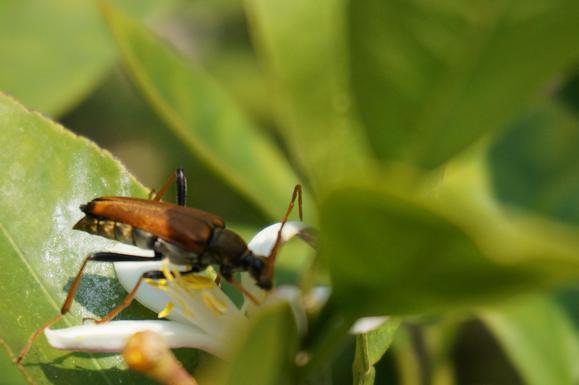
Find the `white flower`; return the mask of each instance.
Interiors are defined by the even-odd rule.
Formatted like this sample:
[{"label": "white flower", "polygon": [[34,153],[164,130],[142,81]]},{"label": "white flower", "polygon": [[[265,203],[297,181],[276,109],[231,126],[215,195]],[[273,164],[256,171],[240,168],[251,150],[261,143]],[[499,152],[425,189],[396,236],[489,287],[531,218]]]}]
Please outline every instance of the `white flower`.
[{"label": "white flower", "polygon": [[[186,275],[179,274],[180,267],[171,265],[166,262],[150,261],[152,262],[124,262],[114,263],[119,281],[127,291],[131,290],[144,272],[154,270],[165,271],[165,279],[142,285],[134,298],[142,304],[170,320],[113,321],[102,324],[92,324],[60,329],[46,329],[45,334],[50,345],[59,349],[76,351],[121,352],[128,338],[136,332],[151,330],[164,336],[171,348],[190,347],[206,351],[217,356],[225,357],[227,350],[227,330],[233,325],[237,326],[247,322],[247,316],[256,306],[246,299],[242,307],[238,308],[215,282],[215,273],[211,268],[202,273]],[[248,243],[248,248],[258,255],[268,255],[276,240],[281,223],[277,223],[262,230]],[[301,222],[287,222],[283,228],[281,242],[286,242],[296,236],[304,237],[307,226]],[[242,273],[242,286],[256,297],[260,303],[267,302],[268,293],[258,288],[247,273]],[[304,315],[296,313],[298,323],[303,323]],[[278,296],[288,297],[287,291],[280,290]],[[295,291],[288,296],[296,298]]]}]

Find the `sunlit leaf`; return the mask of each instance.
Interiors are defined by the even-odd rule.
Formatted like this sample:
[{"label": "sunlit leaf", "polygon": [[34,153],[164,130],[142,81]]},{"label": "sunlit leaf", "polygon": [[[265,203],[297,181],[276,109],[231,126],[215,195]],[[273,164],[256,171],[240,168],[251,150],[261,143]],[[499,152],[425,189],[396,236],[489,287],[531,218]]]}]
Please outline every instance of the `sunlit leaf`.
[{"label": "sunlit leaf", "polygon": [[5,353],[7,352],[3,351],[0,354],[0,370],[2,374],[2,385],[29,385],[30,381],[27,382],[26,378],[26,374],[20,371],[18,367],[14,364],[10,356]]},{"label": "sunlit leaf", "polygon": [[482,312],[481,318],[494,334],[517,369],[527,385],[539,385],[548,384],[569,385],[576,384],[579,377],[579,368],[576,363],[579,358],[579,340],[571,322],[559,306],[547,298],[537,297],[491,310]]},{"label": "sunlit leaf", "polygon": [[[76,136],[37,113],[30,112],[8,97],[0,93],[0,148],[0,167],[4,170],[0,175],[0,249],[2,256],[2,268],[0,274],[3,292],[0,302],[4,313],[0,320],[0,333],[5,349],[12,358],[18,353],[31,333],[58,313],[69,285],[76,272],[83,257],[90,252],[106,249],[112,243],[101,238],[70,230],[72,226],[82,215],[77,206],[99,195],[123,195],[146,196],[146,192],[112,156],[85,139]],[[34,384],[47,384],[60,381],[67,384],[117,383],[136,380],[133,374],[116,369],[120,359],[116,356],[96,358],[86,354],[69,354],[49,348],[42,336],[33,347],[21,368]],[[108,264],[95,264],[89,268],[82,283],[70,316],[55,327],[81,323],[82,316],[102,316],[123,298],[124,292],[117,283]]]},{"label": "sunlit leaf", "polygon": [[[299,179],[274,143],[250,122],[233,100],[199,66],[189,62],[145,28],[110,6],[103,5],[103,10],[129,71],[154,107],[173,130],[193,151],[227,181],[253,201],[256,205],[273,218],[278,218],[288,204],[292,189]],[[310,215],[314,207],[306,193],[305,199]]]},{"label": "sunlit leaf", "polygon": [[351,115],[351,102],[347,84],[345,37],[342,20],[345,10],[344,2],[340,0],[309,1],[305,0],[249,0],[247,2],[250,23],[260,52],[271,75],[270,79],[275,91],[279,123],[293,155],[310,177],[315,188],[323,191],[345,175],[358,174],[366,172],[368,151],[366,142]]},{"label": "sunlit leaf", "polygon": [[[95,1],[55,0],[57,1],[0,1],[0,90],[9,93],[33,108],[52,115],[59,115],[74,105],[96,85],[114,61],[115,54],[112,44],[106,35]],[[152,0],[116,0],[135,16],[141,17],[169,4]]]},{"label": "sunlit leaf", "polygon": [[576,62],[579,57],[579,47],[576,37],[579,33],[579,3],[573,0],[509,1],[455,1],[381,0],[361,1],[351,0],[350,4],[349,23],[351,86],[356,96],[356,103],[375,152],[383,159],[403,159],[428,167],[438,166],[488,132],[503,127],[525,103],[554,77]]}]

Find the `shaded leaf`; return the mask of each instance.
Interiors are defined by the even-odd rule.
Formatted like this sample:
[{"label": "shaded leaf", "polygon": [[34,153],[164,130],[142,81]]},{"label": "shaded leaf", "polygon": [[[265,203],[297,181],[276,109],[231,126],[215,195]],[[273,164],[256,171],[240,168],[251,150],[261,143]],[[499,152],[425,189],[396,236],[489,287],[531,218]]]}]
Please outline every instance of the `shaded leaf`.
[{"label": "shaded leaf", "polygon": [[[113,242],[71,230],[72,226],[82,215],[77,206],[97,196],[108,195],[123,195],[146,196],[146,192],[111,155],[98,149],[94,144],[69,132],[37,113],[30,112],[8,97],[0,93],[0,148],[0,166],[4,171],[0,175],[0,249],[2,256],[2,268],[0,272],[4,294],[1,299],[3,315],[0,319],[0,335],[10,356],[17,354],[31,333],[58,313],[72,278],[76,273],[82,258],[90,252],[106,249]],[[68,384],[116,383],[135,380],[135,376],[114,368],[121,361],[116,355],[98,358],[85,354],[67,354],[48,347],[43,337],[40,337],[21,368],[34,384]],[[83,316],[102,316],[123,298],[124,292],[113,276],[111,265],[106,264],[93,264],[82,281],[71,315],[55,327],[80,323]]]},{"label": "shaded leaf", "polygon": [[546,0],[530,2],[522,0],[503,2],[473,1],[469,2],[388,0],[352,1],[350,5],[349,29],[351,74],[351,86],[356,97],[356,104],[376,153],[383,159],[403,159],[427,167],[437,167],[488,132],[503,127],[526,102],[552,78],[575,62],[579,56],[578,32],[579,3],[573,0]]},{"label": "shaded leaf", "polygon": [[[274,143],[250,122],[233,100],[198,66],[186,60],[142,26],[103,2],[103,10],[130,73],[153,106],[173,130],[196,154],[216,171],[221,177],[243,193],[272,218],[279,218],[288,203],[292,189],[300,180]],[[305,202],[310,213],[314,206],[306,193]]]},{"label": "shaded leaf", "polygon": [[528,385],[537,385],[550,384],[569,385],[576,384],[579,377],[579,372],[576,364],[579,357],[579,340],[571,322],[559,306],[547,298],[538,297],[525,300],[521,302],[482,312],[481,318],[494,334],[517,369]]},{"label": "shaded leaf", "polygon": [[553,104],[534,106],[517,119],[510,130],[496,140],[487,151],[493,187],[501,201],[555,219],[579,225],[579,154],[576,150],[579,146],[579,121],[576,116],[560,106]]},{"label": "shaded leaf", "polygon": [[466,167],[449,168],[444,182],[436,191],[421,195],[397,192],[376,182],[373,186],[357,183],[332,192],[322,204],[321,221],[321,249],[329,262],[337,301],[351,318],[374,315],[420,313],[491,301],[515,293],[538,289],[576,279],[579,247],[577,230],[564,228],[526,216],[509,216],[493,205],[492,198],[484,195],[484,188],[470,180],[480,178],[476,170]]},{"label": "shaded leaf", "polygon": [[351,115],[351,101],[347,87],[345,37],[342,20],[345,11],[344,2],[340,0],[325,0],[312,2],[307,0],[249,0],[247,4],[253,35],[270,74],[276,92],[278,117],[281,130],[294,156],[311,179],[312,185],[321,192],[345,175],[358,174],[366,171],[368,151],[365,140]]},{"label": "shaded leaf", "polygon": [[288,303],[277,303],[260,310],[252,320],[247,330],[236,330],[235,335],[231,337],[234,355],[231,361],[226,363],[227,366],[217,365],[208,369],[204,375],[209,375],[206,382],[233,385],[256,384],[254,385],[293,384],[290,370],[294,363],[298,347],[298,334],[293,313]]},{"label": "shaded leaf", "polygon": [[[59,115],[78,102],[102,77],[114,61],[114,51],[104,31],[95,2],[89,1],[59,0],[55,1],[0,1],[0,82],[0,90],[11,94],[31,107],[52,115]],[[161,7],[159,2],[153,0],[139,1],[115,1],[124,5],[133,15],[141,17]]]}]

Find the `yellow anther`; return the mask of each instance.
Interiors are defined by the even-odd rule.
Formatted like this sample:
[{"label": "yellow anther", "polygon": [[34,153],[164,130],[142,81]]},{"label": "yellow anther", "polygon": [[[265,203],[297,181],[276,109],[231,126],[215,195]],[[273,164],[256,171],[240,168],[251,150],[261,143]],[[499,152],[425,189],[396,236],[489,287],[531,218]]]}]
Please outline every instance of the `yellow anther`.
[{"label": "yellow anther", "polygon": [[220,301],[213,295],[209,292],[207,291],[203,291],[202,294],[202,299],[207,306],[217,315],[220,315],[225,313],[227,309],[227,307],[224,303]]},{"label": "yellow anther", "polygon": [[173,275],[170,271],[167,264],[163,264],[161,267],[161,270],[163,274],[168,281],[173,281],[174,279]]},{"label": "yellow anther", "polygon": [[167,280],[165,279],[157,279],[145,278],[145,282],[150,285],[156,287],[160,289],[164,289],[167,285]]},{"label": "yellow anther", "polygon": [[158,318],[165,318],[170,314],[174,307],[174,304],[170,302],[168,302],[166,306],[162,311],[158,313]]},{"label": "yellow anther", "polygon": [[216,285],[213,280],[207,277],[200,275],[189,275],[182,278],[187,287],[195,290],[212,288]]},{"label": "yellow anther", "polygon": [[165,279],[157,279],[145,278],[144,282],[145,281],[148,284],[155,287],[162,289],[166,286],[167,286],[167,280]]}]

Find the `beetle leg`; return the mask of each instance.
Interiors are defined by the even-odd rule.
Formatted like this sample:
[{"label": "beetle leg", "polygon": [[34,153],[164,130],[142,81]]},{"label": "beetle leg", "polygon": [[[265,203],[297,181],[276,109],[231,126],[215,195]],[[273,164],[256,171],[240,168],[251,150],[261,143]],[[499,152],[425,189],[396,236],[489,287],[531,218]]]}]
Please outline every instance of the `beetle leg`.
[{"label": "beetle leg", "polygon": [[154,190],[152,190],[150,195],[150,199],[157,201],[161,200],[161,199],[167,191],[172,183],[175,182],[177,190],[177,204],[181,206],[185,206],[187,189],[187,181],[184,172],[182,168],[177,168],[174,174],[170,175],[166,181],[158,192],[154,193]]},{"label": "beetle leg", "polygon": [[227,275],[221,275],[225,280],[238,290],[252,302],[256,305],[259,305],[260,303],[255,297],[238,282],[231,275],[225,276]]},{"label": "beetle leg", "polygon": [[29,338],[26,344],[17,357],[15,361],[19,363],[24,359],[35,340],[44,330],[57,322],[66,314],[70,311],[70,308],[75,297],[84,271],[89,261],[110,262],[124,262],[128,261],[137,262],[146,262],[158,260],[163,258],[162,254],[157,254],[153,257],[146,257],[108,252],[97,252],[99,253],[90,254],[85,258],[71,285],[64,303],[58,315],[35,331]]},{"label": "beetle leg", "polygon": [[302,201],[302,188],[300,184],[297,184],[294,188],[290,202],[285,214],[282,219],[280,229],[279,229],[275,243],[267,259],[267,263],[265,275],[272,280],[273,276],[275,262],[279,249],[281,242],[281,237],[283,229],[294,206],[296,199],[298,200],[298,204],[299,216],[300,220],[303,220]]},{"label": "beetle leg", "polygon": [[131,304],[136,294],[144,279],[161,279],[165,278],[164,272],[155,270],[156,271],[149,271],[142,274],[133,288],[119,305],[112,310],[106,315],[100,319],[94,321],[98,324],[107,322],[114,318],[121,312]]}]

